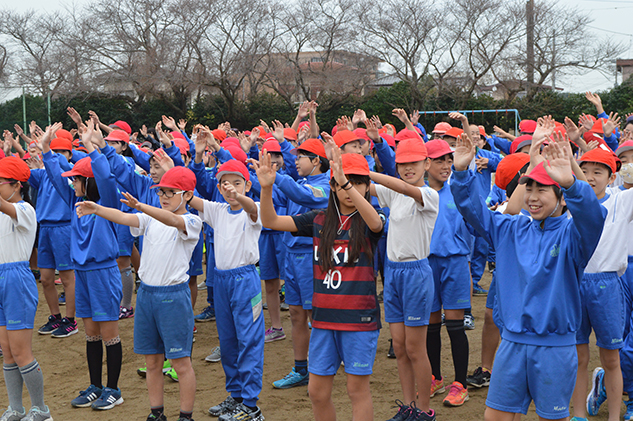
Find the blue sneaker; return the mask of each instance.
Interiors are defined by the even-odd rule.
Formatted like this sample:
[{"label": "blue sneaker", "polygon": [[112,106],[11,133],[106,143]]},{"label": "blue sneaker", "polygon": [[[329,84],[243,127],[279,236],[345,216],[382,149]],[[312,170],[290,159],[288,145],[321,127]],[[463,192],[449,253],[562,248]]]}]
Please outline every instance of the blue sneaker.
[{"label": "blue sneaker", "polygon": [[598,414],[600,406],[605,402],[607,398],[605,389],[604,384],[604,371],[601,367],[597,367],[593,372],[592,379],[592,385],[591,390],[587,398],[587,411],[589,415],[594,416]]},{"label": "blue sneaker", "polygon": [[93,402],[97,400],[102,394],[102,389],[97,387],[91,384],[86,390],[80,392],[79,396],[71,401],[71,405],[78,408],[91,406]]},{"label": "blue sneaker", "polygon": [[626,406],[626,411],[624,417],[624,421],[633,421],[633,398],[632,400],[629,396],[629,400],[623,401]]},{"label": "blue sneaker", "polygon": [[112,409],[114,406],[122,404],[124,401],[121,395],[120,389],[114,389],[106,387],[104,388],[100,397],[92,403],[92,409],[97,410],[105,410]]},{"label": "blue sneaker", "polygon": [[488,294],[488,290],[485,289],[480,286],[476,283],[474,283],[473,286],[473,295],[480,296],[485,296]]},{"label": "blue sneaker", "polygon": [[588,419],[586,418],[577,417],[573,417],[569,420],[572,421],[588,421]]},{"label": "blue sneaker", "polygon": [[58,304],[61,305],[66,305],[66,301],[65,292],[63,292],[59,295],[58,300]]},{"label": "blue sneaker", "polygon": [[212,321],[216,320],[214,307],[208,306],[201,312],[201,313],[195,316],[194,315],[194,320],[198,322],[203,322]]},{"label": "blue sneaker", "polygon": [[273,382],[273,387],[277,389],[286,389],[294,387],[307,385],[309,381],[309,372],[303,375],[295,371],[295,368],[293,367],[290,373],[280,380]]}]

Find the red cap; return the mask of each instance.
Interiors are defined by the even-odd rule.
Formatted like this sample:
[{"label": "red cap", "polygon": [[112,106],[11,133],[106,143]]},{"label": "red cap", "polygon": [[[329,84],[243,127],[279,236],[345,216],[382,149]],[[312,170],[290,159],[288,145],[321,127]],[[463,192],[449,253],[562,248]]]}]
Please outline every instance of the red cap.
[{"label": "red cap", "polygon": [[270,154],[270,152],[281,153],[281,150],[280,145],[277,140],[268,140],[263,144],[261,149],[263,150],[267,150]]},{"label": "red cap", "polygon": [[173,131],[169,133],[171,134],[173,139],[185,139],[184,135],[179,131]]},{"label": "red cap", "polygon": [[633,149],[633,140],[628,140],[623,143],[617,148],[615,152],[618,157],[623,153]]},{"label": "red cap", "polygon": [[423,141],[419,139],[405,139],[400,142],[396,151],[395,162],[398,163],[403,163],[416,162],[424,160],[428,157],[428,152],[426,147]]},{"label": "red cap", "polygon": [[533,120],[522,120],[519,124],[519,131],[522,133],[529,134],[533,134],[536,129],[537,125],[537,122]]},{"label": "red cap", "polygon": [[485,129],[482,125],[478,126],[480,135],[484,137],[487,137],[487,135],[485,131]]},{"label": "red cap", "polygon": [[226,146],[233,145],[238,147],[241,148],[240,140],[234,137],[226,137],[220,144],[220,145],[222,148],[226,148]]},{"label": "red cap", "polygon": [[6,156],[3,151],[4,150],[0,149],[0,159],[2,159],[6,157]]},{"label": "red cap", "polygon": [[216,175],[216,179],[220,182],[223,175],[228,174],[235,174],[243,177],[246,181],[250,181],[250,176],[245,164],[241,162],[234,159],[226,162],[220,166]]},{"label": "red cap", "polygon": [[322,141],[318,139],[308,139],[290,152],[296,156],[300,150],[312,153],[317,155],[322,158],[326,158],[327,159],[324,147]]},{"label": "red cap", "polygon": [[108,134],[104,139],[104,140],[108,141],[113,141],[124,142],[129,144],[130,141],[129,136],[125,131],[121,130],[114,130]]},{"label": "red cap", "polygon": [[452,154],[453,152],[447,142],[441,139],[435,139],[430,141],[425,144],[428,154],[428,158],[435,159],[441,157],[448,154]]},{"label": "red cap", "polygon": [[216,130],[212,130],[211,132],[215,139],[220,142],[224,141],[226,139],[227,135],[225,131],[220,129],[214,129]]},{"label": "red cap", "polygon": [[[342,154],[342,161],[343,171],[345,175],[357,175],[368,176],[370,172],[369,167],[367,161],[363,155],[357,154]],[[333,176],[333,172],[331,172],[331,179]]]},{"label": "red cap", "polygon": [[524,146],[531,145],[532,141],[532,135],[523,135],[518,137],[511,143],[510,152],[512,154],[524,147]]},{"label": "red cap", "polygon": [[158,184],[151,186],[151,188],[155,188],[159,187],[163,188],[167,188],[185,191],[194,191],[196,186],[196,175],[189,169],[182,166],[175,166],[167,171],[163,176]]},{"label": "red cap", "polygon": [[447,130],[443,135],[443,136],[447,136],[455,138],[459,138],[463,132],[463,130],[456,127],[451,127],[451,129]]},{"label": "red cap", "polygon": [[62,173],[62,176],[66,177],[77,176],[82,176],[88,178],[93,178],[94,176],[91,164],[91,157],[86,157],[76,162],[72,169],[69,171]]},{"label": "red cap", "polygon": [[129,124],[123,121],[120,120],[110,125],[110,127],[115,126],[127,133],[129,135],[133,134],[131,128]]},{"label": "red cap", "polygon": [[284,137],[285,139],[294,140],[296,141],[298,139],[297,134],[297,133],[294,129],[290,128],[285,128],[284,131]]},{"label": "red cap", "polygon": [[25,161],[30,158],[31,158],[31,157],[30,153],[27,152],[20,158]]},{"label": "red cap", "polygon": [[63,150],[72,151],[72,145],[73,145],[72,141],[65,138],[63,138],[57,137],[59,138],[52,139],[50,145],[50,149],[53,150]]},{"label": "red cap", "polygon": [[182,155],[186,155],[190,150],[190,146],[188,142],[183,138],[175,138],[173,139],[172,140],[173,144],[178,148],[181,154]]},{"label": "red cap", "polygon": [[386,133],[381,133],[380,136],[383,140],[387,142],[387,143],[390,147],[394,148],[396,147],[396,143],[394,137]]},{"label": "red cap", "polygon": [[422,139],[418,134],[417,132],[406,129],[404,129],[399,132],[398,132],[394,138],[396,142],[400,142],[405,140],[407,139],[411,139],[415,140],[422,141]]},{"label": "red cap", "polygon": [[529,175],[524,175],[519,179],[519,184],[525,184],[531,179],[542,185],[548,186],[551,185],[555,185],[560,188],[560,185],[551,178],[547,173],[544,167],[544,163],[542,162],[536,166]]},{"label": "red cap", "polygon": [[72,134],[68,131],[64,129],[60,129],[55,132],[55,138],[64,139],[68,140],[72,142],[73,138]]},{"label": "red cap", "polygon": [[244,164],[245,164],[247,160],[247,156],[245,152],[240,148],[242,147],[237,147],[233,145],[228,145],[228,146],[224,148],[224,149],[228,151],[234,159],[239,161]]},{"label": "red cap", "polygon": [[22,159],[11,156],[0,160],[0,177],[7,179],[11,179],[16,180],[22,182],[27,182],[30,177],[30,170],[28,166]]},{"label": "red cap", "polygon": [[441,122],[436,124],[432,132],[433,133],[440,134],[442,135],[452,128],[452,127],[449,123],[445,122]]},{"label": "red cap", "polygon": [[333,138],[337,146],[341,148],[348,143],[354,141],[358,141],[362,144],[365,143],[365,139],[363,139],[354,132],[347,130],[341,130],[336,133]]},{"label": "red cap", "polygon": [[[366,131],[367,130],[362,128],[358,128],[353,131],[356,136],[366,141],[371,141],[371,139],[367,136]],[[363,142],[361,141],[361,143],[365,143]]]},{"label": "red cap", "polygon": [[261,138],[265,138],[267,134],[266,130],[261,126],[257,126],[253,128],[251,132],[256,129],[260,130],[259,131],[259,133],[258,137]]},{"label": "red cap", "polygon": [[601,119],[597,119],[591,129],[591,131],[592,131],[599,134],[604,134],[603,127],[603,122],[604,124],[607,120],[603,118],[599,118]]},{"label": "red cap", "polygon": [[586,143],[590,143],[592,141],[597,141],[600,145],[604,145],[607,146],[602,136],[592,130],[591,130],[584,133],[583,137]]},{"label": "red cap", "polygon": [[299,127],[300,130],[302,127],[307,125],[309,128],[310,124],[308,121],[303,121],[301,122],[300,122],[298,127]]},{"label": "red cap", "polygon": [[607,166],[611,169],[612,173],[616,173],[621,166],[621,162],[617,156],[613,152],[609,150],[608,151],[600,147],[585,152],[579,160],[579,162],[590,162],[599,163],[603,164]]},{"label": "red cap", "polygon": [[495,184],[504,191],[510,182],[526,164],[530,162],[530,158],[529,154],[523,153],[515,153],[506,156],[500,161],[497,167],[495,178]]}]

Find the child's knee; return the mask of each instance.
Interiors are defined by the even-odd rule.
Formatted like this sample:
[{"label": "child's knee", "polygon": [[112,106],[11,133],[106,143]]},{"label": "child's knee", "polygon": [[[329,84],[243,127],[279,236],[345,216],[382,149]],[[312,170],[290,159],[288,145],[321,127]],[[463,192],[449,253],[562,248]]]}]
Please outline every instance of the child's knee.
[{"label": "child's knee", "polygon": [[600,358],[602,366],[606,370],[620,370],[620,363],[619,350],[609,350],[600,348]]},{"label": "child's knee", "polygon": [[311,401],[314,406],[318,406],[323,405],[327,403],[331,400],[331,395],[326,392],[324,388],[320,388],[316,386],[309,382],[308,389],[308,393]]},{"label": "child's knee", "polygon": [[188,357],[182,357],[184,358],[180,358],[171,360],[171,364],[174,369],[175,369],[177,373],[184,372],[185,372],[192,369],[191,359]]},{"label": "child's knee", "polygon": [[488,325],[494,324],[493,315],[493,310],[491,309],[486,308],[485,310],[484,321],[485,324]]}]

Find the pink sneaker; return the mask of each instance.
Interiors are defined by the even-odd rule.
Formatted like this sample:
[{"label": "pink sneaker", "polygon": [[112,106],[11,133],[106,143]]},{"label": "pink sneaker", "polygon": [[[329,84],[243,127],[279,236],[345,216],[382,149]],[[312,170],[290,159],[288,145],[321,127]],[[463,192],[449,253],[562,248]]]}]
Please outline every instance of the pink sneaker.
[{"label": "pink sneaker", "polygon": [[122,307],[120,307],[120,312],[119,319],[123,319],[132,318],[134,317],[134,311],[133,307],[128,308]]},{"label": "pink sneaker", "polygon": [[432,377],[432,382],[431,386],[430,395],[431,398],[435,396],[437,394],[441,394],[445,392],[445,388],[444,384],[443,379],[437,380],[433,375]]}]

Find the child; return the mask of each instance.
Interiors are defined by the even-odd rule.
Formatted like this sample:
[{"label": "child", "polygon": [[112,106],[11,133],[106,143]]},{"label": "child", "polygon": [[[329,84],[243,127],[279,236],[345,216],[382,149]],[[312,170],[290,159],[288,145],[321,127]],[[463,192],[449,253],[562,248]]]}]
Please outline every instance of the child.
[{"label": "child", "polygon": [[[86,348],[91,385],[70,403],[75,407],[89,407],[100,410],[107,410],[124,403],[118,384],[122,360],[122,348],[118,330],[118,325],[121,296],[121,278],[116,262],[118,254],[118,244],[114,225],[110,222],[98,217],[78,219],[76,212],[71,212],[71,255],[76,273],[75,297],[77,316],[83,319],[87,343]],[[109,207],[118,208],[120,202],[115,179],[110,170],[106,157],[95,151],[90,140],[94,131],[94,124],[90,121],[84,136],[86,148],[90,151],[89,156],[78,161],[70,171],[62,172],[59,162],[51,153],[49,145],[52,134],[61,127],[61,123],[56,123],[48,129],[40,141],[47,174],[57,192],[64,200],[68,206],[74,207],[77,202],[88,199]],[[105,342],[108,374],[108,382],[105,389],[101,382],[103,351],[102,342]],[[66,177],[71,178],[73,187],[70,186]]]},{"label": "child", "polygon": [[185,167],[174,167],[166,173],[156,187],[162,209],[141,203],[125,192],[122,202],[141,213],[134,214],[124,213],[116,209],[107,208],[88,201],[77,203],[77,216],[96,215],[116,223],[129,226],[133,236],[144,236],[144,244],[139,275],[143,281],[138,291],[136,319],[134,325],[134,353],[145,355],[147,370],[146,374],[151,411],[148,420],[166,421],[163,403],[163,363],[165,356],[169,359],[179,378],[181,404],[179,421],[191,420],[196,388],[195,374],[191,364],[191,356],[194,321],[187,272],[192,253],[198,241],[202,223],[199,217],[188,213],[185,204],[193,197],[196,181],[195,174]]},{"label": "child", "polygon": [[[425,185],[424,175],[429,166],[427,149],[421,139],[410,138],[401,141],[398,146],[395,159],[401,180],[383,174],[371,173],[370,178],[377,184],[371,186],[371,194],[378,197],[380,207],[390,207],[390,226],[387,242],[387,258],[384,291],[385,319],[389,324],[398,366],[398,371],[405,402],[412,405],[402,405],[392,421],[411,419],[430,421],[435,419],[435,413],[429,407],[432,373],[426,349],[426,340],[433,295],[433,274],[427,259],[434,225],[437,217],[439,202],[438,193]],[[416,385],[419,393],[416,399]]]},{"label": "child", "polygon": [[[41,273],[42,289],[51,313],[46,324],[38,328],[38,333],[44,335],[49,334],[55,338],[63,338],[68,337],[78,332],[77,324],[75,320],[75,277],[70,254],[71,218],[71,212],[69,207],[59,206],[61,198],[48,177],[44,168],[31,170],[30,185],[37,190],[37,201],[38,205],[37,216],[40,228],[38,246],[38,263]],[[68,131],[61,129],[56,132],[56,138],[51,140],[50,147],[55,153],[61,167],[68,171],[71,167],[69,163],[72,153],[72,136]],[[66,317],[62,318],[55,283],[55,270],[59,270],[59,276],[64,289],[66,306]]]},{"label": "child", "polygon": [[272,188],[276,174],[271,165],[270,156],[264,151],[257,170],[258,179],[262,186],[262,222],[271,229],[291,232],[295,235],[312,237],[315,250],[313,257],[314,270],[313,327],[310,339],[310,378],[308,387],[315,420],[336,420],[336,414],[332,399],[332,390],[334,377],[343,360],[347,377],[347,390],[352,402],[352,418],[360,420],[373,420],[373,406],[371,397],[369,376],[372,372],[380,326],[380,310],[376,294],[375,276],[373,269],[373,253],[382,234],[384,222],[369,201],[369,167],[363,156],[355,153],[346,154],[341,157],[341,151],[335,148],[331,151],[333,158],[331,164],[332,178],[327,210],[313,210],[302,215],[278,216],[273,206]]},{"label": "child", "polygon": [[[578,366],[578,373],[573,402],[575,418],[586,418],[584,401],[589,415],[597,415],[600,406],[606,397],[609,408],[609,420],[614,421],[619,419],[623,383],[620,365],[619,350],[623,345],[624,317],[623,297],[619,277],[625,274],[628,263],[628,251],[627,242],[631,240],[621,233],[627,232],[628,225],[633,219],[633,191],[629,190],[618,192],[606,193],[607,186],[614,181],[620,163],[617,157],[610,150],[599,147],[585,153],[581,158],[579,164],[588,182],[592,187],[597,198],[608,213],[600,241],[591,259],[587,265],[581,285],[582,321],[581,327],[577,334]],[[591,394],[585,398],[587,387],[587,379],[586,372],[589,361],[589,338],[592,328],[595,332],[602,368],[596,368],[593,373]],[[604,381],[606,396],[599,395]]]},{"label": "child", "polygon": [[[587,184],[576,180],[573,176],[568,149],[556,142],[547,146],[544,152],[549,161],[539,164],[529,175],[521,177],[521,183],[527,184],[524,200],[531,217],[504,215],[489,210],[484,200],[479,194],[475,175],[467,169],[475,154],[474,145],[465,135],[459,139],[454,156],[454,168],[451,190],[460,213],[496,250],[498,279],[509,282],[498,282],[496,287],[498,308],[503,327],[501,334],[503,339],[495,358],[495,369],[492,376],[487,398],[485,420],[509,420],[517,413],[526,414],[529,405],[534,399],[537,415],[549,419],[565,419],[569,414],[569,406],[577,364],[575,346],[575,335],[580,325],[580,277],[599,240],[605,217],[597,200]],[[564,213],[567,206],[574,217],[569,219]]]},{"label": "child", "polygon": [[[3,367],[5,384],[10,405],[0,419],[10,421],[39,421],[52,420],[49,409],[44,402],[44,392],[43,377],[40,366],[33,356],[31,342],[38,299],[37,285],[29,266],[29,260],[35,239],[37,226],[35,209],[27,203],[28,183],[30,172],[27,164],[17,157],[0,158],[0,236],[2,240],[0,248],[0,344],[3,351]],[[32,406],[27,415],[22,403],[23,384],[27,384]]]},{"label": "child", "polygon": [[468,260],[470,249],[471,235],[456,207],[447,181],[450,178],[453,152],[446,141],[439,139],[430,141],[426,145],[430,162],[427,172],[429,186],[439,193],[439,211],[431,239],[429,263],[433,271],[435,293],[431,310],[427,336],[427,350],[433,374],[431,389],[431,397],[438,393],[443,393],[445,389],[441,371],[441,338],[440,333],[442,324],[441,309],[444,309],[446,328],[450,337],[452,354],[455,371],[455,380],[450,386],[449,393],[442,403],[447,406],[460,406],[469,399],[466,382],[468,363],[469,346],[464,327],[464,310],[470,307],[470,282]]},{"label": "child", "polygon": [[261,283],[255,265],[259,259],[258,242],[262,226],[259,216],[259,206],[246,195],[251,186],[249,173],[245,165],[236,160],[230,160],[220,166],[217,175],[219,189],[227,203],[219,203],[193,198],[190,205],[200,212],[200,218],[214,229],[216,271],[214,289],[214,300],[222,363],[226,378],[226,388],[230,395],[221,403],[208,409],[211,416],[219,416],[220,421],[261,421],[263,417],[257,402],[262,386],[265,326],[262,312]]}]

